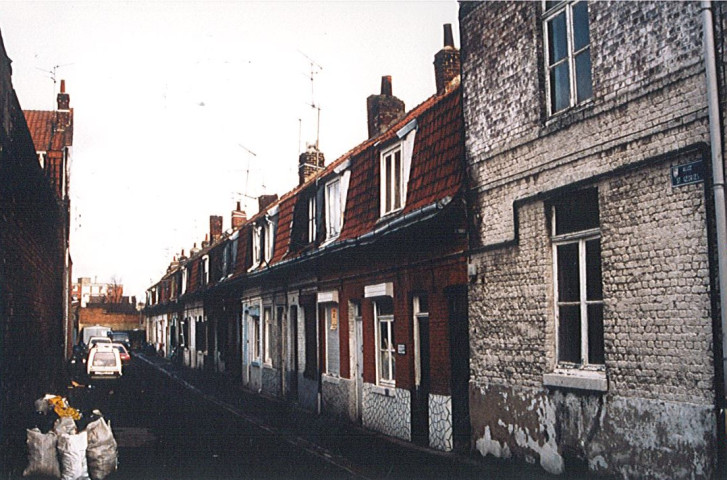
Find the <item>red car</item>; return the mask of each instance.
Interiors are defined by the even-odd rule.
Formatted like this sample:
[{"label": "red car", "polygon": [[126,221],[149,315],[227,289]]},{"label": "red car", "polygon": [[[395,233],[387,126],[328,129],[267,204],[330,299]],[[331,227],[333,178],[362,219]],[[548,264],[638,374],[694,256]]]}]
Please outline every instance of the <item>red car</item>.
[{"label": "red car", "polygon": [[124,344],[118,343],[112,343],[111,346],[118,351],[121,361],[123,365],[127,365],[131,361],[131,357],[127,349]]}]

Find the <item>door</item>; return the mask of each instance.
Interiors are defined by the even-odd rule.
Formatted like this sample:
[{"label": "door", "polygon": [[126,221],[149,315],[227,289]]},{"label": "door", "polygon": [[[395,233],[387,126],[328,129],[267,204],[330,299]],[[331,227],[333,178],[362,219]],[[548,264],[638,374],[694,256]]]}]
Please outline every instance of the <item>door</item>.
[{"label": "door", "polygon": [[447,289],[446,293],[448,298],[450,334],[450,359],[452,367],[452,405],[454,446],[455,450],[465,451],[469,450],[470,440],[469,395],[469,333],[466,286],[458,286]]},{"label": "door", "polygon": [[414,324],[415,387],[412,398],[412,416],[411,420],[412,430],[412,441],[418,445],[429,446],[429,412],[430,374],[430,345],[428,304],[426,296],[419,296],[413,298]]},{"label": "door", "polygon": [[299,370],[298,359],[298,305],[292,305],[289,310],[290,340],[290,347],[291,369],[289,377],[288,387],[289,397],[297,400],[298,394],[298,374]]},{"label": "door", "polygon": [[360,425],[362,422],[362,408],[363,372],[363,323],[360,310],[360,303],[353,303],[352,308],[354,309],[355,325],[355,343],[354,347],[355,373],[356,403],[356,420]]}]

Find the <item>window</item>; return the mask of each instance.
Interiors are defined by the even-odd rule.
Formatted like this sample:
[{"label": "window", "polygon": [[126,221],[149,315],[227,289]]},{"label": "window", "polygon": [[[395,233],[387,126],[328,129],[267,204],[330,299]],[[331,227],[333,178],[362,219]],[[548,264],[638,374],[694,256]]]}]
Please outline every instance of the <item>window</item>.
[{"label": "window", "polygon": [[271,220],[267,220],[263,227],[263,243],[262,247],[264,256],[263,259],[266,263],[272,260],[274,249],[274,224]]},{"label": "window", "polygon": [[272,308],[268,306],[269,307],[264,307],[263,314],[263,329],[263,353],[264,363],[268,365],[272,364],[271,340],[272,326]]},{"label": "window", "polygon": [[332,375],[340,376],[340,356],[339,333],[339,316],[338,304],[334,303],[328,303],[323,306],[323,310],[325,322],[326,342],[326,364],[327,372]]},{"label": "window", "polygon": [[588,9],[587,2],[555,1],[545,1],[544,24],[547,78],[549,114],[553,114],[582,102],[592,96],[592,82]]},{"label": "window", "polygon": [[[413,299],[414,325],[415,356],[415,384],[418,388],[422,383],[422,356],[429,359],[429,353],[425,350],[429,348],[428,342],[422,342],[422,333],[428,340],[428,321],[429,317],[428,298],[425,294],[421,296],[415,296]],[[428,376],[428,372],[424,372],[425,381]]]},{"label": "window", "polygon": [[220,279],[224,278],[227,276],[230,263],[231,242],[227,242],[224,247],[222,254],[222,261],[220,275]]},{"label": "window", "polygon": [[251,336],[253,345],[252,352],[252,361],[256,362],[260,362],[261,356],[261,335],[260,322],[259,309],[255,308],[254,311],[251,307],[251,311],[249,315],[250,320],[251,332]]},{"label": "window", "polygon": [[199,266],[199,277],[200,275],[199,282],[202,287],[208,284],[209,278],[209,256],[206,255],[202,257]]},{"label": "window", "polygon": [[326,237],[330,239],[338,236],[340,232],[342,223],[341,200],[341,184],[340,179],[337,178],[326,184],[325,193],[326,217]]},{"label": "window", "polygon": [[308,236],[307,238],[309,243],[315,242],[317,232],[316,231],[316,201],[315,196],[308,199],[308,218],[307,222],[308,228]]},{"label": "window", "polygon": [[556,347],[558,363],[562,366],[579,367],[604,364],[603,299],[598,199],[597,189],[590,189],[561,199],[553,204],[551,218],[556,309],[555,314],[557,329]]},{"label": "window", "polygon": [[182,270],[181,285],[181,292],[180,292],[182,295],[186,292],[188,279],[188,270],[185,266]]},{"label": "window", "polygon": [[377,354],[377,380],[380,385],[395,385],[395,348],[394,329],[393,300],[389,297],[380,297],[374,303],[374,309],[376,329]]},{"label": "window", "polygon": [[202,316],[198,316],[195,325],[195,347],[197,351],[207,351],[207,335],[206,322]]},{"label": "window", "polygon": [[381,157],[381,216],[389,214],[402,208],[404,204],[405,190],[402,153],[401,144],[383,153]]}]

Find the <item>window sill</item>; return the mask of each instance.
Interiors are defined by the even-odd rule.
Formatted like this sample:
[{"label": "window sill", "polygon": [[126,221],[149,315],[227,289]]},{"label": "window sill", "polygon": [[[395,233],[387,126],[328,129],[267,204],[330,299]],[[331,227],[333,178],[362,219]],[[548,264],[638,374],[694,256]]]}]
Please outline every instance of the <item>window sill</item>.
[{"label": "window sill", "polygon": [[373,385],[372,388],[372,393],[383,396],[388,397],[392,397],[394,396],[393,391],[395,389],[395,385],[388,386],[377,385]]},{"label": "window sill", "polygon": [[324,383],[328,383],[336,385],[340,384],[341,379],[338,375],[328,373],[324,373],[322,376],[322,380]]},{"label": "window sill", "polygon": [[603,392],[608,392],[608,384],[605,372],[601,371],[594,371],[578,369],[569,370],[559,369],[552,373],[543,375],[543,384],[548,387],[565,388],[590,391]]}]

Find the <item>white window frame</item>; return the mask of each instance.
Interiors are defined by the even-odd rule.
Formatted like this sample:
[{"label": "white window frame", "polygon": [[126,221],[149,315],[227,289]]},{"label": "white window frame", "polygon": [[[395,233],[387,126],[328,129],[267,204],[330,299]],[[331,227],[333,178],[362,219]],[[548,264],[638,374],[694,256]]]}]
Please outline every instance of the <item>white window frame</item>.
[{"label": "white window frame", "polygon": [[[322,304],[324,312],[325,332],[327,334],[323,335],[325,344],[325,365],[327,374],[336,377],[340,376],[340,336],[339,337],[339,363],[335,371],[331,370],[330,353],[329,355],[330,348],[328,334],[328,330],[338,330],[340,335],[340,314],[339,303],[328,303]],[[335,317],[335,322],[333,321]]]},{"label": "white window frame", "polygon": [[[377,385],[384,386],[395,387],[396,383],[395,379],[396,347],[394,340],[394,324],[395,318],[393,313],[382,315],[378,312],[382,298],[374,301],[374,314],[376,350],[376,371]],[[390,340],[389,345],[384,348],[381,347],[381,324],[386,324],[388,339]],[[383,353],[389,353],[388,361],[384,366],[381,359]]]},{"label": "white window frame", "polygon": [[[400,142],[383,151],[380,156],[380,176],[381,180],[380,195],[380,211],[381,217],[394,213],[404,208],[406,197],[405,168],[404,151],[403,144]],[[398,160],[399,164],[397,170],[396,163],[396,156],[397,152],[399,157]],[[387,164],[390,158],[391,164],[391,168],[387,170]],[[399,203],[400,204],[396,205],[396,197],[398,191]],[[386,200],[390,200],[388,204]]]},{"label": "white window frame", "polygon": [[182,295],[186,293],[188,280],[188,268],[183,266],[182,271],[182,284],[180,290],[180,294]]},{"label": "white window frame", "polygon": [[[546,92],[548,115],[552,116],[565,111],[592,98],[593,94],[592,90],[593,86],[592,61],[590,74],[591,92],[590,96],[578,101],[576,60],[576,56],[591,48],[590,37],[588,44],[576,50],[574,40],[573,7],[579,3],[584,3],[588,9],[587,0],[565,0],[554,6],[548,8],[545,0],[542,1],[543,11],[544,58],[546,83]],[[565,13],[566,33],[566,56],[552,65],[549,64],[551,47],[548,37],[549,23],[562,13]],[[551,86],[551,71],[567,62],[569,77],[569,104],[558,110],[554,110]],[[590,35],[590,19],[588,25]],[[589,58],[592,52],[588,52]]]},{"label": "white window frame", "polygon": [[205,255],[201,258],[200,265],[201,270],[202,268],[201,278],[202,282],[202,286],[205,286],[209,284],[209,255]]},{"label": "white window frame", "polygon": [[315,195],[308,198],[308,242],[311,243],[315,242],[317,233],[316,228],[316,199]]},{"label": "white window frame", "polygon": [[261,355],[262,345],[261,340],[261,319],[260,310],[258,310],[258,315],[248,314],[248,317],[251,329],[250,336],[252,343],[250,351],[251,362],[260,364],[262,356]]},{"label": "white window frame", "polygon": [[341,192],[342,190],[341,179],[337,177],[326,183],[325,188],[326,223],[326,238],[329,239],[337,238],[341,230],[343,221]]},{"label": "white window frame", "polygon": [[252,253],[253,257],[252,266],[253,269],[259,266],[262,262],[261,239],[262,227],[259,225],[255,225],[252,230]]},{"label": "white window frame", "polygon": [[271,338],[273,315],[273,309],[271,305],[267,305],[263,307],[262,314],[262,322],[263,326],[261,334],[262,334],[262,356],[264,364],[269,366],[273,365],[272,364]]},{"label": "white window frame", "polygon": [[[556,227],[556,208],[551,206],[552,210],[551,220],[553,265],[554,299],[554,312],[556,328],[555,336],[556,352],[556,363],[559,367],[598,370],[605,369],[605,364],[590,364],[589,357],[588,305],[604,305],[603,299],[597,300],[587,300],[587,269],[586,242],[601,239],[600,228],[596,228],[580,231],[555,235]],[[560,301],[559,294],[558,247],[577,243],[579,259],[579,301]],[[574,363],[560,360],[560,309],[564,306],[580,306],[580,363]]]}]

